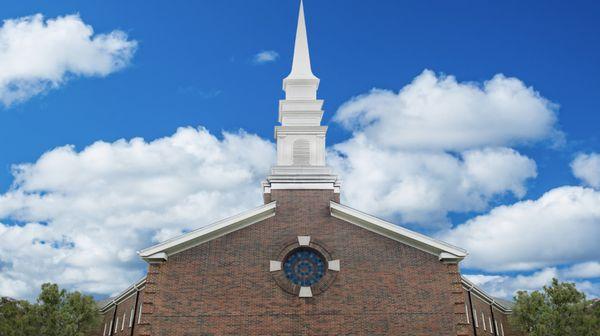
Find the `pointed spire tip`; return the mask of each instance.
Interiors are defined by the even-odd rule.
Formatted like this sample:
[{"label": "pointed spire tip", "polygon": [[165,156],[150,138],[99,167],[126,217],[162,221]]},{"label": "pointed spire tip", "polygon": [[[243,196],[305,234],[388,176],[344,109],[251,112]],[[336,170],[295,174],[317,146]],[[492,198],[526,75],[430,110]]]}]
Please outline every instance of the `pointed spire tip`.
[{"label": "pointed spire tip", "polygon": [[312,72],[310,58],[304,11],[303,0],[300,0],[300,6],[294,51],[292,69],[288,79],[299,78],[297,79],[316,78]]}]

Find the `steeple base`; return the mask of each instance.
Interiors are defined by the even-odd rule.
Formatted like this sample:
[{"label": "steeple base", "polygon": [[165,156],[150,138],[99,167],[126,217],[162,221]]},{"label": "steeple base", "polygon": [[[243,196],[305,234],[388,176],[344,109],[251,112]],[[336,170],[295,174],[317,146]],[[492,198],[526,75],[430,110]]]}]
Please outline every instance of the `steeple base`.
[{"label": "steeple base", "polygon": [[262,183],[263,189],[263,193],[269,193],[273,189],[304,189],[323,190],[325,189],[332,190],[336,193],[340,193],[341,182],[336,175],[332,174],[330,168],[324,166],[320,167],[310,166],[276,166],[272,168],[271,175]]}]

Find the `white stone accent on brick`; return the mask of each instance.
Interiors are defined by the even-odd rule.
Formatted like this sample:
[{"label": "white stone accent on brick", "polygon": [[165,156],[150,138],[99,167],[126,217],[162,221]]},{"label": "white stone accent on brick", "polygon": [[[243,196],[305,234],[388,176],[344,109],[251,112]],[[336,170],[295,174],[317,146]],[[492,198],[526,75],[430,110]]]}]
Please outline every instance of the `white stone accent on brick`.
[{"label": "white stone accent on brick", "polygon": [[308,246],[310,243],[311,236],[298,236],[298,241],[300,246]]},{"label": "white stone accent on brick", "polygon": [[306,298],[314,296],[312,294],[312,292],[311,287],[301,287],[299,293],[299,297],[304,297]]}]

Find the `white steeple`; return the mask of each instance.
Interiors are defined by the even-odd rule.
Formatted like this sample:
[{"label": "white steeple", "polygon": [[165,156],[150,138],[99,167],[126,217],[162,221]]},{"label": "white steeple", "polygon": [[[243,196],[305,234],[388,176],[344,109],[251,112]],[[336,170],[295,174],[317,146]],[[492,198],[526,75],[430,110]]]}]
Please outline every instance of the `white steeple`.
[{"label": "white steeple", "polygon": [[286,79],[311,79],[316,78],[312,72],[310,58],[304,11],[303,2],[301,1],[298,21],[292,67],[291,73]]},{"label": "white steeple", "polygon": [[339,193],[339,183],[336,176],[332,174],[325,161],[326,154],[325,139],[328,127],[320,125],[323,115],[323,100],[316,99],[320,80],[312,73],[303,4],[301,0],[291,73],[283,80],[283,89],[286,93],[286,100],[280,100],[279,107],[279,120],[281,126],[275,126],[275,137],[277,141],[277,163],[272,169],[271,174],[263,184],[265,193],[270,193],[270,189],[332,189]]},{"label": "white steeple", "polygon": [[283,88],[286,93],[286,99],[291,100],[316,99],[316,94],[319,84],[319,79],[312,73],[306,26],[303,3],[301,0],[300,6],[292,66],[291,72],[283,83]]}]

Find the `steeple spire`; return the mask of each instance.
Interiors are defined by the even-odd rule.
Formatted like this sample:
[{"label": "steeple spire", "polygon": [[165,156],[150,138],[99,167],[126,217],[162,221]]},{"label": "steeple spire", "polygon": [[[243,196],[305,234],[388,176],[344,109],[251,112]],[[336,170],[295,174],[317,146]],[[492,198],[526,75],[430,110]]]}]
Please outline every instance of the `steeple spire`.
[{"label": "steeple spire", "polygon": [[283,89],[286,93],[286,100],[315,100],[317,97],[317,92],[319,85],[319,79],[312,73],[304,11],[303,1],[301,0],[300,5],[292,66],[291,72],[283,82]]},{"label": "steeple spire", "polygon": [[312,72],[311,68],[310,57],[308,42],[304,12],[303,1],[301,0],[296,35],[294,53],[291,74],[286,78],[291,79],[312,79],[316,78]]}]

